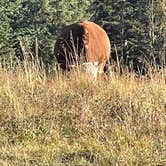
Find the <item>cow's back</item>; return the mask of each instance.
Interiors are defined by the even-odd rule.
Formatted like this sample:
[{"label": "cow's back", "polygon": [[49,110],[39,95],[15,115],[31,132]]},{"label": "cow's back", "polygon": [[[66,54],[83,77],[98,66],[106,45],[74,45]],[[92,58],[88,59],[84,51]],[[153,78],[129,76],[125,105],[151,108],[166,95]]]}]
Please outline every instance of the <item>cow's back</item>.
[{"label": "cow's back", "polygon": [[106,33],[103,28],[102,28],[96,24],[92,22],[86,21],[82,22],[80,22],[79,25],[82,25],[84,27],[85,37],[86,42],[85,40],[86,46],[85,44],[86,51],[87,61],[92,62],[97,61],[95,62],[104,63],[109,60],[110,54],[110,42],[108,37]]}]

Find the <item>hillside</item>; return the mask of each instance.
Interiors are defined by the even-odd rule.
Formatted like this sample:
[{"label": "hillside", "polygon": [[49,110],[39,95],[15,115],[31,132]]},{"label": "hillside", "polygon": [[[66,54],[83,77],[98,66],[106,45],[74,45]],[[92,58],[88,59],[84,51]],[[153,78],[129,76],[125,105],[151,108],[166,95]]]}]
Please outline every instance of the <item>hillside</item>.
[{"label": "hillside", "polygon": [[83,73],[71,73],[66,76],[61,74],[48,77],[43,69],[39,69],[35,66],[30,66],[24,69],[20,68],[15,70],[4,68],[0,70],[0,165],[21,165],[54,165],[58,166],[69,165],[77,165],[81,166],[90,165],[98,166],[117,165],[166,165],[166,86],[164,73],[154,73],[149,77],[137,77],[131,73],[125,73],[120,76],[118,74],[108,76],[104,80],[93,82]]}]

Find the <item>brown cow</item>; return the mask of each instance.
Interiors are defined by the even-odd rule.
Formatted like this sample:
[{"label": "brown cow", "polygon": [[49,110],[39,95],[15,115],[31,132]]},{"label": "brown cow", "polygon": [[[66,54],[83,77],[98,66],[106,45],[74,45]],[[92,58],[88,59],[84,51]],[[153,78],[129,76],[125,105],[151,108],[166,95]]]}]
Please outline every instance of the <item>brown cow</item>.
[{"label": "brown cow", "polygon": [[75,23],[64,28],[64,29],[57,41],[55,45],[55,49],[54,50],[57,61],[62,69],[69,69],[69,65],[70,66],[74,64],[80,64],[84,63],[85,64],[87,69],[88,69],[96,75],[101,74],[106,63],[109,59],[110,55],[110,42],[108,37],[105,31],[98,25],[92,22],[88,21],[82,21]]}]

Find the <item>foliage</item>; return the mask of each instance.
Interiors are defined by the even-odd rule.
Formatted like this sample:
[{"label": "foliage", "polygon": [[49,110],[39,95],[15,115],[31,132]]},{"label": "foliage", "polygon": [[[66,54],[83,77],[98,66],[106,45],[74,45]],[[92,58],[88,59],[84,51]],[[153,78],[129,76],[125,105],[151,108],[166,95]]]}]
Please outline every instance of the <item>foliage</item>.
[{"label": "foliage", "polygon": [[84,19],[92,20],[102,26],[107,32],[110,38],[112,46],[112,58],[115,60],[119,59],[121,63],[125,64],[132,68],[145,67],[152,63],[156,63],[160,66],[164,66],[166,57],[165,54],[165,42],[166,38],[165,21],[165,7],[164,5],[165,1],[153,1],[145,0],[147,1],[114,0],[108,0],[100,1],[96,0],[70,1],[64,0],[60,1],[54,0],[26,0],[22,1],[18,0],[1,0],[0,5],[0,15],[1,13],[0,22],[0,52],[1,58],[9,60],[11,55],[22,60],[27,56],[39,58],[43,60],[44,64],[52,64],[54,55],[53,50],[54,44],[62,28],[66,25]]},{"label": "foliage", "polygon": [[[12,1],[6,0],[2,0],[1,2],[0,10],[2,14],[1,21],[3,23],[1,28],[2,34],[1,47],[6,47],[4,50],[8,50],[6,48],[9,47],[13,48],[15,52],[11,52],[17,57],[22,60],[25,58],[25,52],[27,52],[28,56],[32,55],[36,57],[41,57],[45,64],[51,63],[53,56],[53,50],[54,44],[58,34],[61,27],[74,21],[81,19],[88,18],[89,14],[86,11],[87,6],[89,5],[89,1],[85,0],[80,2],[63,0],[64,1],[49,0],[51,1],[45,0],[26,0],[22,1],[18,0]],[[6,54],[4,51],[4,57]]]},{"label": "foliage", "polygon": [[106,1],[96,1],[92,4],[93,14],[91,19],[96,22],[102,25],[107,32],[110,38],[112,45],[112,56],[115,60],[119,59],[121,63],[127,65],[128,67],[136,70],[143,67],[148,68],[148,65],[152,63],[156,63],[160,66],[163,66],[163,62],[165,65],[165,52],[163,51],[165,48],[164,39],[165,41],[165,33],[164,26],[162,26],[163,22],[165,21],[164,16],[164,11],[162,8],[163,2],[157,1],[141,1],[119,0],[114,0],[110,1],[104,0]]},{"label": "foliage", "polygon": [[[165,0],[148,0],[144,1],[130,0],[83,0],[79,1],[55,0],[1,0],[0,3],[0,165],[103,165],[165,165],[166,161],[166,117],[165,113],[166,105],[166,86],[165,81],[166,75],[165,71],[166,53],[166,26]],[[81,19],[86,19],[94,21],[103,27],[109,35],[112,47],[112,58],[118,61],[118,68],[113,66],[117,72],[120,68],[124,69],[122,75],[118,73],[106,76],[107,79],[94,82],[85,73],[75,72],[67,73],[67,76],[53,69],[54,73],[52,75],[48,75],[45,67],[49,67],[50,64],[54,62],[53,51],[54,44],[61,30],[66,25],[77,21]],[[129,73],[120,64],[128,65],[130,70],[134,68],[136,70],[140,67],[149,67],[148,77],[137,75],[133,72]],[[14,64],[10,62],[18,62]],[[158,70],[160,66],[162,70]]]},{"label": "foliage", "polygon": [[11,31],[10,20],[9,16],[12,15],[15,10],[16,6],[17,5],[14,5],[7,0],[2,0],[4,1],[0,1],[0,60],[5,60],[5,58],[8,62],[10,58],[10,56],[14,53],[12,48],[12,44],[11,39],[12,41]]},{"label": "foliage", "polygon": [[166,104],[166,87],[164,73],[164,69],[162,73],[152,72],[150,77],[138,77],[131,73],[124,73],[123,75],[107,76],[106,80],[94,82],[84,73],[71,73],[66,76],[59,74],[59,76],[55,75],[53,78],[46,76],[45,70],[28,61],[24,67],[12,68],[0,68],[0,161],[1,165],[70,165],[95,165],[99,166],[116,165],[165,165],[166,161],[166,153],[165,149],[166,143],[166,116],[165,112]]}]

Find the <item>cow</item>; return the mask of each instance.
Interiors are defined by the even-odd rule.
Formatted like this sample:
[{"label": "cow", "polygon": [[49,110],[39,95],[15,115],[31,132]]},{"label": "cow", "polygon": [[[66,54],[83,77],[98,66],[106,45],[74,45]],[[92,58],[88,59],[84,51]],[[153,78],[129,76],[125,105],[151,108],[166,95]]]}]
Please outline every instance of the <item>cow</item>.
[{"label": "cow", "polygon": [[110,51],[111,47],[109,39],[106,32],[105,32],[103,28],[93,22],[87,21],[80,21],[65,27],[57,40],[55,44],[54,51],[55,56],[60,67],[65,70],[67,69],[68,70],[71,66],[75,66],[77,64],[82,64],[86,70],[90,72],[96,77],[104,72],[103,71],[103,70],[106,63],[109,59],[110,57]]}]

